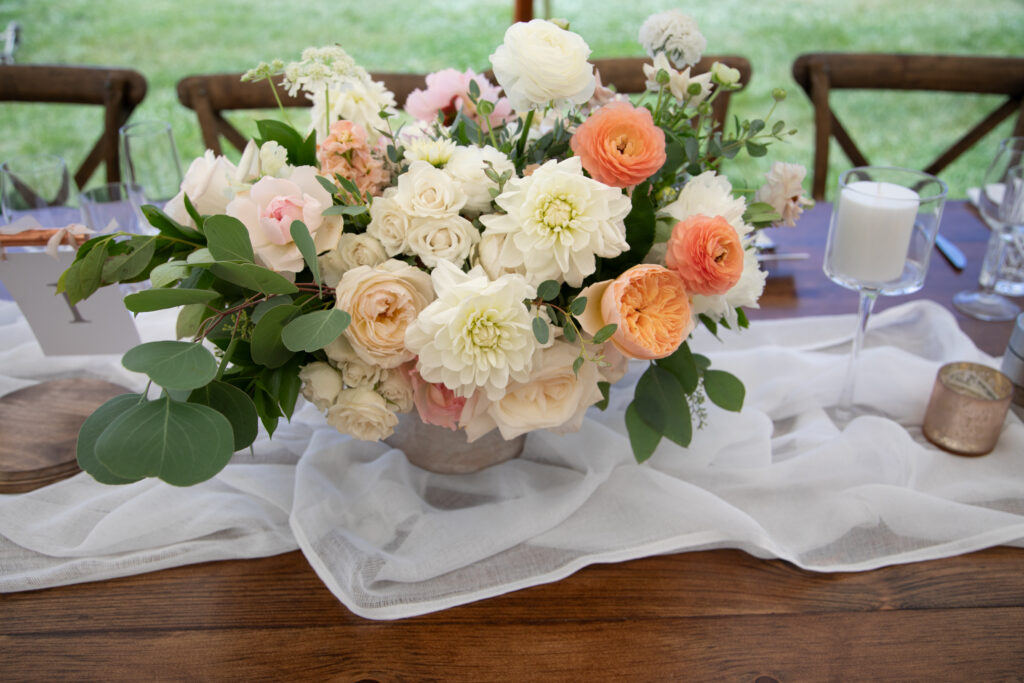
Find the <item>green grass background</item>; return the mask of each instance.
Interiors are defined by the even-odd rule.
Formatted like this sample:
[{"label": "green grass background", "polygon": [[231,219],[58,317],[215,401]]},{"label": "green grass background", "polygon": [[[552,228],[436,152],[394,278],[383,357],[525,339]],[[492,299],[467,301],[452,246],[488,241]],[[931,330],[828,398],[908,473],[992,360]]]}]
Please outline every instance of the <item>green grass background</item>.
[{"label": "green grass background", "polygon": [[[0,28],[13,19],[22,24],[22,44],[16,56],[20,63],[60,63],[129,66],[144,73],[150,91],[133,118],[170,120],[185,164],[203,151],[196,118],[176,101],[175,82],[189,74],[244,70],[260,61],[275,58],[294,59],[305,46],[339,43],[369,70],[424,72],[450,67],[484,69],[511,19],[512,0],[331,1],[237,0],[0,0]],[[595,57],[640,55],[636,32],[650,13],[678,6],[694,16],[708,41],[708,54],[741,54],[754,64],[751,86],[733,99],[732,112],[742,117],[760,117],[770,108],[772,87],[783,86],[790,95],[777,112],[800,133],[785,144],[773,145],[767,159],[736,162],[726,170],[734,179],[756,183],[772,159],[812,165],[812,106],[789,75],[794,57],[808,51],[861,51],[1024,56],[1024,0],[761,0],[699,0],[683,4],[653,0],[549,0],[553,15],[566,18],[589,43]],[[872,163],[923,167],[999,102],[998,98],[919,93],[879,93],[845,92],[834,95],[835,108]],[[75,169],[95,139],[103,121],[98,108],[0,103],[0,160],[27,153],[61,153]],[[1010,133],[1006,122],[942,174],[954,197],[964,197],[966,188],[978,183],[999,140]],[[830,188],[838,171],[851,165],[833,142]],[[536,2],[538,15],[546,3]],[[98,173],[90,184],[102,182]]]}]

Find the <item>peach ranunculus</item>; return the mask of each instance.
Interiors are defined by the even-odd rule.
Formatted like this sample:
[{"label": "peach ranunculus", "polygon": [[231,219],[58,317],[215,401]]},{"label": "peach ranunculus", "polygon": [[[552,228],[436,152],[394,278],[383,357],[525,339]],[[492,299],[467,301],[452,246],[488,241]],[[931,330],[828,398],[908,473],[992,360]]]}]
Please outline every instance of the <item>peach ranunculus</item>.
[{"label": "peach ranunculus", "polygon": [[322,211],[333,204],[332,196],[316,181],[317,171],[313,166],[300,166],[293,169],[288,178],[266,176],[255,183],[250,190],[238,194],[228,204],[225,210],[226,214],[237,218],[245,225],[256,255],[263,264],[275,271],[300,272],[305,266],[303,258],[290,233],[292,223],[297,219],[304,222],[314,241],[318,254],[335,247],[342,231],[342,216],[323,216]]},{"label": "peach ranunculus", "polygon": [[407,349],[404,340],[407,327],[415,321],[423,309],[435,298],[430,276],[421,270],[396,260],[389,260],[375,267],[360,266],[345,272],[336,289],[337,307],[349,313],[352,321],[342,334],[346,336],[358,356],[366,362],[385,368],[393,368],[414,358],[415,354]]},{"label": "peach ranunculus", "polygon": [[418,372],[413,365],[408,370],[408,376],[412,385],[412,400],[421,419],[424,423],[443,427],[455,431],[467,400],[465,397],[458,396],[443,384],[427,382]]},{"label": "peach ranunculus", "polygon": [[317,156],[323,174],[333,180],[335,173],[354,182],[361,192],[377,196],[388,185],[390,177],[382,162],[370,149],[365,129],[357,123],[345,120],[338,120],[331,125],[329,135],[318,145]]},{"label": "peach ranunculus", "polygon": [[587,297],[586,311],[578,318],[585,332],[592,335],[605,325],[616,324],[617,328],[609,341],[623,355],[634,359],[651,360],[669,356],[685,341],[694,326],[687,290],[678,274],[662,266],[654,264],[640,264],[627,270],[615,279],[596,283],[584,289],[579,295]]},{"label": "peach ranunculus", "polygon": [[664,165],[666,158],[664,132],[654,124],[650,111],[642,107],[635,107],[627,102],[612,102],[599,108],[577,128],[571,139],[571,146],[575,154],[581,158],[584,167],[595,180],[610,186],[623,188],[636,185],[651,176]]},{"label": "peach ranunculus", "polygon": [[724,294],[738,282],[743,272],[744,264],[744,249],[736,230],[721,216],[710,217],[698,214],[676,223],[667,244],[666,265],[679,274],[689,292],[707,296]]}]

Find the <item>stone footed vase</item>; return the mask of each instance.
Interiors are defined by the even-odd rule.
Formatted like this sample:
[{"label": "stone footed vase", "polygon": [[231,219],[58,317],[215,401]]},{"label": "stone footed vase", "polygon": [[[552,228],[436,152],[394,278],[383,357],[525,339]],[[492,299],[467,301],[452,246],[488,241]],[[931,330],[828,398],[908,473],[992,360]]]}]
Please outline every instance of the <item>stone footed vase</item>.
[{"label": "stone footed vase", "polygon": [[423,422],[417,413],[413,412],[399,415],[399,421],[392,436],[384,439],[385,443],[404,452],[411,463],[428,471],[445,474],[465,474],[475,472],[519,456],[523,450],[526,438],[525,434],[511,440],[505,441],[498,430],[491,431],[470,444],[463,430],[452,430]]}]

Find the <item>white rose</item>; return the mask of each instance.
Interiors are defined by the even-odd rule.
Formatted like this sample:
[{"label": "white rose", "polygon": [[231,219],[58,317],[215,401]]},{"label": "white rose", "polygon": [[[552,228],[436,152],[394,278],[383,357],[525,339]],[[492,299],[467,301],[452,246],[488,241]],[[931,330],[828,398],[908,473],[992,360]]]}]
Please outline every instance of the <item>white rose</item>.
[{"label": "white rose", "polygon": [[239,219],[248,230],[251,243],[259,260],[275,271],[301,272],[305,266],[303,258],[291,236],[290,229],[294,220],[302,220],[312,236],[318,254],[336,246],[342,230],[341,216],[323,216],[321,211],[333,205],[332,195],[316,181],[317,169],[310,166],[300,166],[293,169],[287,178],[264,177],[255,183],[250,190],[239,194],[228,204],[224,212]]},{"label": "white rose", "polygon": [[346,272],[336,288],[337,308],[349,313],[352,321],[343,332],[359,357],[365,362],[385,368],[393,368],[414,358],[415,353],[406,348],[404,339],[407,327],[416,321],[420,313],[434,298],[431,277],[421,270],[396,260],[390,260],[374,267],[360,266]]},{"label": "white rose", "polygon": [[383,439],[393,434],[394,428],[398,421],[397,415],[389,409],[385,399],[368,386],[342,390],[335,403],[327,412],[327,423],[340,431],[361,440],[374,441]]},{"label": "white rose", "polygon": [[592,65],[587,62],[591,50],[580,36],[544,20],[536,19],[529,22],[512,24],[506,31],[503,42],[490,57],[496,80],[501,85],[515,110],[523,112],[532,108],[540,109],[553,102],[555,106],[582,105],[591,99],[596,86]]},{"label": "white rose", "polygon": [[444,169],[461,187],[468,197],[463,210],[476,214],[490,211],[492,199],[489,190],[498,186],[485,173],[489,165],[499,175],[511,170],[514,176],[515,167],[506,155],[491,146],[477,147],[460,146],[456,148]]},{"label": "white rose", "polygon": [[327,410],[333,403],[343,388],[342,378],[338,371],[325,362],[314,362],[302,367],[299,373],[299,377],[302,382],[302,396],[311,402],[322,412]]},{"label": "white rose", "polygon": [[573,363],[579,354],[579,345],[558,342],[540,352],[528,381],[511,383],[502,397],[490,401],[484,392],[477,392],[466,404],[459,424],[466,429],[468,440],[473,441],[496,426],[506,440],[537,429],[550,429],[558,433],[580,430],[586,409],[603,398],[597,383],[602,380],[596,363],[586,362],[580,367],[578,375],[571,370]]},{"label": "white rose", "polygon": [[366,362],[356,353],[351,344],[344,335],[340,335],[323,349],[328,358],[338,369],[342,380],[347,387],[373,386],[382,378],[384,370],[380,366]]},{"label": "white rose", "polygon": [[409,249],[422,260],[427,267],[432,268],[436,266],[439,260],[445,260],[461,266],[469,256],[471,249],[480,239],[480,233],[469,220],[457,215],[438,218],[414,218],[408,234]]},{"label": "white rose", "polygon": [[412,217],[439,218],[459,213],[467,199],[465,192],[449,175],[425,161],[417,160],[412,163],[406,173],[399,176],[394,200],[405,213]]},{"label": "white rose", "polygon": [[400,367],[383,371],[383,376],[376,388],[377,392],[391,404],[393,409],[400,413],[405,413],[411,411],[413,407],[413,387],[408,372],[405,367]]},{"label": "white rose", "polygon": [[481,267],[490,279],[494,280],[505,274],[516,273],[525,276],[525,268],[513,269],[504,267],[501,263],[501,250],[508,235],[496,233],[486,233],[481,236],[471,265]]},{"label": "white rose", "polygon": [[212,150],[206,150],[204,156],[195,159],[190,165],[182,182],[179,193],[165,204],[164,212],[177,222],[195,228],[195,224],[185,207],[184,198],[186,194],[200,215],[214,215],[223,213],[234,195],[234,180],[237,169],[226,157],[215,155]]},{"label": "white rose", "polygon": [[382,196],[373,199],[370,209],[371,220],[367,228],[367,233],[377,239],[383,246],[388,256],[395,256],[408,251],[407,235],[410,223],[410,216],[406,213],[395,199],[398,190],[394,187],[386,189]]},{"label": "white rose", "polygon": [[318,258],[322,281],[330,287],[335,287],[345,272],[360,265],[375,266],[387,260],[388,256],[379,240],[368,234],[343,233],[339,239],[337,247]]}]

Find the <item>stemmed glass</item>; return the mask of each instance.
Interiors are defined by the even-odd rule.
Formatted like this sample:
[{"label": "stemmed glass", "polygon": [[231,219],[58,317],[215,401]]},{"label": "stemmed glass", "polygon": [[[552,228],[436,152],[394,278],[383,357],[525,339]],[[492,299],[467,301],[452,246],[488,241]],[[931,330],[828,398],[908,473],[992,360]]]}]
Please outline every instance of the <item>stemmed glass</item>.
[{"label": "stemmed glass", "polygon": [[[952,299],[957,309],[970,316],[985,321],[1005,321],[1014,319],[1021,311],[1020,307],[998,293],[997,288],[1015,248],[1013,242],[1018,233],[1007,213],[1012,208],[1004,201],[1008,174],[1010,170],[1024,161],[1024,137],[1012,137],[1001,141],[997,153],[985,174],[983,184],[979,194],[978,208],[982,217],[992,230],[979,279],[979,289],[958,292]],[[1024,277],[1023,273],[1017,277]]]},{"label": "stemmed glass", "polygon": [[120,156],[122,180],[129,184],[141,186],[147,202],[161,208],[178,193],[183,177],[179,158],[170,124],[162,121],[141,121],[124,125],[119,132]]},{"label": "stemmed glass", "polygon": [[44,227],[62,227],[78,220],[78,210],[73,207],[78,195],[64,159],[54,155],[15,157],[0,165],[0,210],[4,223],[12,223],[25,216],[31,216]]},{"label": "stemmed glass", "polygon": [[836,283],[859,292],[859,318],[845,379],[835,413],[838,422],[847,422],[857,414],[853,403],[857,360],[862,346],[869,318],[878,295],[904,295],[922,288],[938,230],[947,190],[946,183],[930,175],[916,170],[887,167],[857,167],[841,173],[831,220],[823,267],[826,275]]}]

